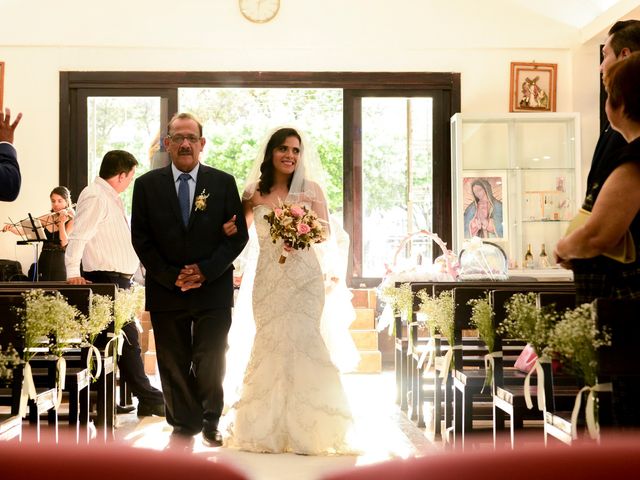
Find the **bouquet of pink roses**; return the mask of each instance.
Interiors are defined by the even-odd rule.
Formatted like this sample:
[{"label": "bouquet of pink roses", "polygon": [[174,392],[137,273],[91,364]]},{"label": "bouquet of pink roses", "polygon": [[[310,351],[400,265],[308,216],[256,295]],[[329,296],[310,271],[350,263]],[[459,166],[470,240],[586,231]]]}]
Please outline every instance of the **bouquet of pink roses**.
[{"label": "bouquet of pink roses", "polygon": [[[296,250],[300,249],[309,248],[312,243],[320,243],[326,239],[325,232],[319,219],[316,213],[304,206],[293,204],[289,204],[283,203],[280,207],[275,209],[264,217],[270,225],[270,235],[273,243],[280,239],[284,240],[285,244]],[[287,254],[287,250],[283,250],[278,263],[285,263]]]}]

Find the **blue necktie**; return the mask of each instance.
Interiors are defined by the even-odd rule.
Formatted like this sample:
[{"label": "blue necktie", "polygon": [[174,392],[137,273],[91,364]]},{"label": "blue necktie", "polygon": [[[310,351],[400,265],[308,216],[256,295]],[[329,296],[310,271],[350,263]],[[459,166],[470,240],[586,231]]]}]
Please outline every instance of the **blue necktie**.
[{"label": "blue necktie", "polygon": [[179,203],[184,225],[187,226],[189,221],[190,211],[190,202],[189,187],[188,182],[191,177],[189,174],[183,173],[179,176],[180,183],[178,189],[178,197]]}]

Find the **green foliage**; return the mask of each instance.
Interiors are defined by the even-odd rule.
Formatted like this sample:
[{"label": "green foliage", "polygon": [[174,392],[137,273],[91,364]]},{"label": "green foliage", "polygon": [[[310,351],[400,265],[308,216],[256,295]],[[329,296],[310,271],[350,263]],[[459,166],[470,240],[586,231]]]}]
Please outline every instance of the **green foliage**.
[{"label": "green foliage", "polygon": [[469,322],[478,329],[479,336],[486,345],[489,352],[494,352],[495,337],[495,333],[493,325],[494,313],[491,305],[489,292],[486,292],[485,298],[473,299],[467,303],[472,306],[472,314]]},{"label": "green foliage", "polygon": [[450,345],[454,345],[454,303],[452,290],[443,291],[439,295],[433,296],[429,295],[426,290],[422,290],[417,293],[420,300],[419,311],[425,314],[427,319],[426,322],[432,332],[436,332],[446,337]]}]

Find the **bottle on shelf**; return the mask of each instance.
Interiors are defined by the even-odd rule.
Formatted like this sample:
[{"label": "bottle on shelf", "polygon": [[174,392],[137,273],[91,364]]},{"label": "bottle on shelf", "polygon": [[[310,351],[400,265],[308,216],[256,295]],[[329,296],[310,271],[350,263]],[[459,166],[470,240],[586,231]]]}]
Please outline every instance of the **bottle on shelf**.
[{"label": "bottle on shelf", "polygon": [[524,258],[523,267],[526,269],[533,269],[534,267],[534,259],[531,248],[531,244],[528,244],[528,248],[525,254]]},{"label": "bottle on shelf", "polygon": [[541,247],[541,251],[539,255],[539,268],[543,269],[545,268],[549,268],[550,266],[549,260],[545,249],[545,244],[543,243]]}]

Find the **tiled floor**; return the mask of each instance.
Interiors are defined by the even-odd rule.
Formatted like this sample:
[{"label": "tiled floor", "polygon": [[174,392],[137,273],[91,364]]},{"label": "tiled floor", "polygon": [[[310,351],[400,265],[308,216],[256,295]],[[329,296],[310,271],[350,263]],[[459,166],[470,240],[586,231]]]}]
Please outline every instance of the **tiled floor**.
[{"label": "tiled floor", "polygon": [[[303,456],[292,454],[259,454],[237,451],[224,448],[206,448],[197,437],[194,447],[194,454],[213,460],[231,463],[256,480],[276,479],[281,480],[295,480],[316,479],[330,471],[379,462],[392,458],[403,458],[435,452],[439,449],[425,437],[423,430],[417,429],[394,404],[395,382],[393,371],[380,374],[346,374],[343,379],[356,419],[357,433],[364,452],[359,456],[325,457]],[[156,449],[163,449],[168,441],[171,428],[162,418],[148,417],[140,420],[133,414],[118,416],[117,438],[136,447]]]}]

